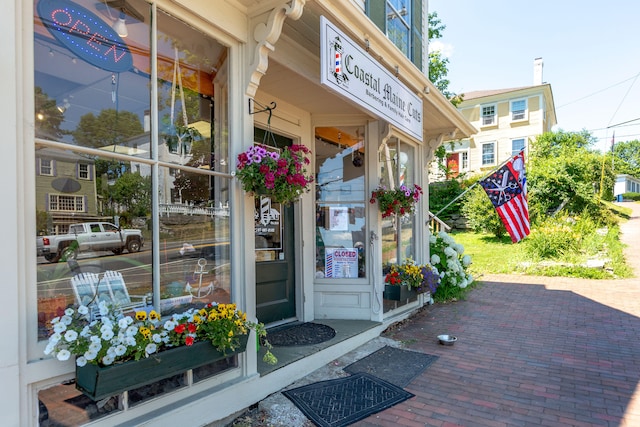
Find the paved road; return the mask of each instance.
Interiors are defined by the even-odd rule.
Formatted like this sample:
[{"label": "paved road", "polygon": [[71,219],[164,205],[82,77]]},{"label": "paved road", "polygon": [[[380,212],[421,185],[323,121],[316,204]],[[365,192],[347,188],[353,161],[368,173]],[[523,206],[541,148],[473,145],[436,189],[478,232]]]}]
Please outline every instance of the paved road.
[{"label": "paved road", "polygon": [[[640,240],[640,203],[623,203],[634,210],[631,220],[622,225],[622,240],[629,245],[624,254],[636,273],[636,278],[623,280],[592,280],[511,275],[490,275],[482,277],[478,286],[470,292],[466,300],[450,304],[438,304],[426,307],[402,325],[304,379],[305,383],[342,375],[338,368],[375,350],[383,345],[403,345],[409,349],[440,356],[438,360],[406,387],[415,397],[354,424],[360,427],[384,426],[493,427],[528,426],[615,426],[640,427],[640,292],[640,252],[637,245]],[[275,395],[260,403],[268,413],[266,426],[291,426],[308,425],[301,413],[283,397]],[[455,334],[459,341],[453,346],[439,346],[436,336],[443,333]]]}]

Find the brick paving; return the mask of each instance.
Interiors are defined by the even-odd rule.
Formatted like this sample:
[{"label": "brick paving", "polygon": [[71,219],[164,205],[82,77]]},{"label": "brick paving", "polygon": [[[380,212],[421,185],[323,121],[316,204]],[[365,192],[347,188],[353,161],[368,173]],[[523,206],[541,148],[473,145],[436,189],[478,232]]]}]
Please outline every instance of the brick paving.
[{"label": "brick paving", "polygon": [[[623,280],[592,280],[511,275],[491,275],[482,277],[479,284],[464,301],[428,306],[397,328],[387,332],[386,337],[403,342],[406,348],[440,356],[438,360],[406,387],[415,397],[355,424],[360,427],[381,426],[479,426],[495,427],[518,426],[612,426],[635,427],[640,425],[640,267],[640,251],[636,248],[640,237],[640,203],[624,203],[634,209],[632,219],[622,226],[623,241],[629,245],[624,255],[636,272],[636,278]],[[454,346],[439,346],[436,336],[444,333],[455,335],[459,339]]]}]

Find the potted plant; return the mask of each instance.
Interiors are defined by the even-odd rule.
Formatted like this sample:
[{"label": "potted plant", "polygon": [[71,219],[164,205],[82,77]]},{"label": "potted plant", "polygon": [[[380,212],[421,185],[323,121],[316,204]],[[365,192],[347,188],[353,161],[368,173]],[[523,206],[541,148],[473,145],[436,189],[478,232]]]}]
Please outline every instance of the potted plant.
[{"label": "potted plant", "polygon": [[245,191],[255,195],[268,195],[272,201],[286,205],[297,201],[304,192],[309,191],[310,185],[314,180],[308,173],[305,167],[311,163],[307,157],[310,152],[308,148],[302,145],[293,145],[286,147],[281,151],[269,150],[267,146],[259,145],[254,145],[244,152],[238,155],[235,174],[240,180]]},{"label": "potted plant", "polygon": [[421,265],[417,264],[411,259],[407,259],[403,264],[392,264],[388,266],[385,278],[385,283],[384,298],[390,300],[402,301],[413,297],[420,293],[429,291],[432,295],[436,290],[440,282],[440,277],[438,271],[429,264],[425,264]]},{"label": "potted plant", "polygon": [[248,321],[245,313],[238,310],[234,304],[209,304],[198,310],[192,309],[176,314],[163,321],[155,310],[135,312],[135,316],[124,316],[117,310],[102,302],[99,307],[100,319],[91,321],[88,307],[67,308],[64,315],[52,320],[53,333],[49,338],[44,354],[51,354],[61,361],[76,357],[76,387],[95,401],[144,385],[148,384],[245,351],[250,330],[254,330],[267,349],[263,361],[273,364],[278,361],[270,351],[271,347],[267,340],[264,325]]},{"label": "potted plant", "polygon": [[412,189],[402,184],[400,187],[393,189],[388,189],[384,186],[380,186],[373,191],[371,196],[370,203],[373,204],[377,202],[379,209],[382,214],[382,219],[393,215],[400,216],[413,214],[417,204],[420,199],[423,192],[422,188],[415,184]]}]

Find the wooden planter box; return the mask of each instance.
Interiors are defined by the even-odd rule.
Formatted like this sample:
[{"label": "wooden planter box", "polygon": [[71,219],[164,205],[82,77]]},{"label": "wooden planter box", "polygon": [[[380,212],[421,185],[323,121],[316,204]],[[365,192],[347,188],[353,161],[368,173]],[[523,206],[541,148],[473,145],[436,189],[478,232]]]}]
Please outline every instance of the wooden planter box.
[{"label": "wooden planter box", "polygon": [[419,294],[415,288],[410,289],[405,285],[399,285],[401,286],[393,285],[386,285],[383,294],[383,298],[389,300],[400,301],[404,301],[408,299],[416,297]]},{"label": "wooden planter box", "polygon": [[245,352],[248,336],[243,334],[240,338],[240,346],[233,352],[229,351],[225,354],[220,352],[209,342],[198,342],[191,346],[182,346],[163,351],[147,358],[103,367],[92,364],[88,364],[82,367],[76,367],[76,388],[95,401],[124,392],[124,391],[146,385],[228,357]]}]

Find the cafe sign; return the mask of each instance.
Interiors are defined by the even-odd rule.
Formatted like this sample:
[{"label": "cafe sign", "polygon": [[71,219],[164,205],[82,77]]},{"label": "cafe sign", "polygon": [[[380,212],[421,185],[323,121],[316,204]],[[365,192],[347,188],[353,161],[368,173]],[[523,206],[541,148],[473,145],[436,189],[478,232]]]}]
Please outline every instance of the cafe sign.
[{"label": "cafe sign", "polygon": [[95,66],[111,72],[124,72],[130,70],[133,65],[132,54],[123,39],[113,30],[109,24],[87,9],[67,0],[39,0],[37,7],[38,15],[45,26],[57,41],[69,49],[74,55]]},{"label": "cafe sign", "polygon": [[385,68],[372,58],[348,37],[328,21],[325,17],[321,16],[320,22],[321,42],[321,83],[329,87],[343,96],[356,101],[375,115],[386,120],[421,141],[423,133],[423,112],[422,99],[411,91]]}]

